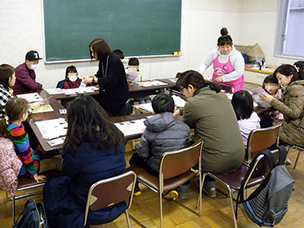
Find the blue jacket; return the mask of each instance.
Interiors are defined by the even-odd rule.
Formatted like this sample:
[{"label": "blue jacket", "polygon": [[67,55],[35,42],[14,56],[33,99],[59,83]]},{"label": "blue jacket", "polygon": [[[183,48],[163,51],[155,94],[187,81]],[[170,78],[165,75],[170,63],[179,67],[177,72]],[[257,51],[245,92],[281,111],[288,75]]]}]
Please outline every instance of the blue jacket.
[{"label": "blue jacket", "polygon": [[[62,171],[65,176],[54,179],[45,185],[44,196],[46,212],[52,227],[62,228],[65,227],[83,227],[84,217],[84,213],[89,189],[92,184],[98,181],[124,173],[126,165],[125,158],[125,148],[123,144],[117,153],[114,148],[107,150],[100,150],[99,143],[92,144],[88,143],[84,143],[75,154],[74,150],[70,147],[62,153],[64,158]],[[110,222],[122,214],[127,206],[125,202],[99,211],[89,212],[89,220],[91,225]]]}]

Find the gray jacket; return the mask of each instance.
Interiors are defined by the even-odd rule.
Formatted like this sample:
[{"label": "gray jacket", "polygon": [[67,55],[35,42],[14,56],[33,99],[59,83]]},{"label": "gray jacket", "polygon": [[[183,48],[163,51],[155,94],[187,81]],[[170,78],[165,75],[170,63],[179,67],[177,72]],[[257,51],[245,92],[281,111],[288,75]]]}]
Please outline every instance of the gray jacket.
[{"label": "gray jacket", "polygon": [[163,153],[184,148],[190,145],[190,130],[189,126],[176,120],[173,116],[173,114],[168,112],[164,112],[166,113],[161,113],[147,119],[143,122],[146,126],[146,129],[143,134],[137,147],[137,152],[140,157],[146,159],[147,164],[155,171],[159,171],[160,159]]}]

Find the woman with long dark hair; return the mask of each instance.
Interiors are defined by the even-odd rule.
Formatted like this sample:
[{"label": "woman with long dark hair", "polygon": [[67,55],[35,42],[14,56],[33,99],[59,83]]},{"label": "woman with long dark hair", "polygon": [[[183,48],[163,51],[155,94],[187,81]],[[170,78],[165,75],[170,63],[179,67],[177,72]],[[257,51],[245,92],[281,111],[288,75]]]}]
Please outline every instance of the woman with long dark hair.
[{"label": "woman with long dark hair", "polygon": [[[95,99],[87,95],[83,95],[70,102],[67,108],[68,128],[62,154],[64,160],[62,170],[65,176],[54,179],[50,181],[46,184],[44,198],[46,211],[51,227],[61,228],[66,227],[83,227],[84,215],[88,191],[91,185],[97,181],[118,175],[124,173],[126,165],[125,158],[124,136],[109,119],[108,115]],[[124,202],[100,211],[89,212],[89,224],[93,225],[110,222],[120,215],[126,208],[126,203]]]}]

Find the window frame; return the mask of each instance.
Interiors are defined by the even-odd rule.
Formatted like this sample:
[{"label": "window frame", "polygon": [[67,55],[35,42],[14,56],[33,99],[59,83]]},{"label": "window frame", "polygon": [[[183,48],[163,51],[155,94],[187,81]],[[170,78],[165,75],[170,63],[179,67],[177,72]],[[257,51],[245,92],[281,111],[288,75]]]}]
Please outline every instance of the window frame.
[{"label": "window frame", "polygon": [[[277,29],[276,37],[275,52],[275,57],[280,57],[294,59],[304,59],[304,52],[303,55],[293,55],[288,53],[284,53],[284,48],[286,44],[285,40],[288,28],[288,23],[290,10],[290,0],[280,0]],[[295,8],[291,9],[295,11]]]}]

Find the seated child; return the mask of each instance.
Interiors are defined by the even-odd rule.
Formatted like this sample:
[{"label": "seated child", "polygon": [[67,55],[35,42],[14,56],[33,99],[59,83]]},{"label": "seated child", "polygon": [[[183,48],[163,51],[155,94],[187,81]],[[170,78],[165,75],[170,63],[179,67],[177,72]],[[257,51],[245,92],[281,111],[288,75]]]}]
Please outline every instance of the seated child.
[{"label": "seated child", "polygon": [[5,107],[5,112],[6,116],[0,122],[0,135],[11,140],[14,144],[16,153],[18,157],[23,164],[19,172],[19,176],[24,176],[33,177],[37,183],[46,179],[44,175],[38,175],[38,171],[42,172],[54,169],[60,170],[61,168],[62,159],[57,157],[50,158],[42,160],[44,161],[40,165],[40,155],[30,147],[28,134],[25,132],[24,125],[21,123],[26,120],[28,116],[28,102],[22,98],[12,97],[7,103]]},{"label": "seated child", "polygon": [[116,49],[112,51],[121,61],[122,62],[124,58],[125,57],[123,52],[119,49]]},{"label": "seated child", "polygon": [[71,65],[66,68],[65,79],[58,82],[56,89],[57,88],[66,89],[75,88],[79,88],[79,87],[81,83],[81,79],[78,78],[78,74],[77,70],[75,66]]},{"label": "seated child", "polygon": [[[149,173],[158,177],[159,171],[160,160],[163,153],[184,148],[190,145],[190,130],[189,126],[176,120],[173,116],[175,108],[174,102],[173,98],[166,94],[157,94],[152,101],[153,112],[154,116],[149,118],[144,121],[146,128],[143,134],[137,147],[137,153],[133,154],[133,155],[129,161],[130,165],[134,165],[139,166],[143,168]],[[137,183],[135,191],[135,195],[140,195],[141,193]],[[176,191],[177,196],[179,195]]]},{"label": "seated child", "polygon": [[[278,82],[277,78],[272,75],[268,75],[264,80],[262,86],[264,90],[274,97],[278,99],[281,99],[282,97],[282,92],[280,88],[281,88]],[[271,111],[273,112],[268,112],[267,115],[263,115],[261,119],[261,127],[264,128],[272,126],[275,119],[279,120],[283,120],[284,118],[283,114],[277,111]]]},{"label": "seated child", "polygon": [[[140,71],[139,70],[139,61],[137,58],[133,57],[134,58],[130,58],[128,62],[128,67],[126,70],[127,81],[130,83],[139,82],[143,81],[142,80],[142,75]],[[136,97],[135,100],[141,104],[146,103],[150,103],[150,99],[149,96],[145,96],[147,97]]]},{"label": "seated child", "polygon": [[250,132],[253,130],[260,128],[260,119],[257,114],[253,109],[253,99],[251,95],[248,91],[242,90],[240,90],[233,94],[232,101],[232,105],[234,109],[238,122],[245,147],[247,146],[247,143]]}]

